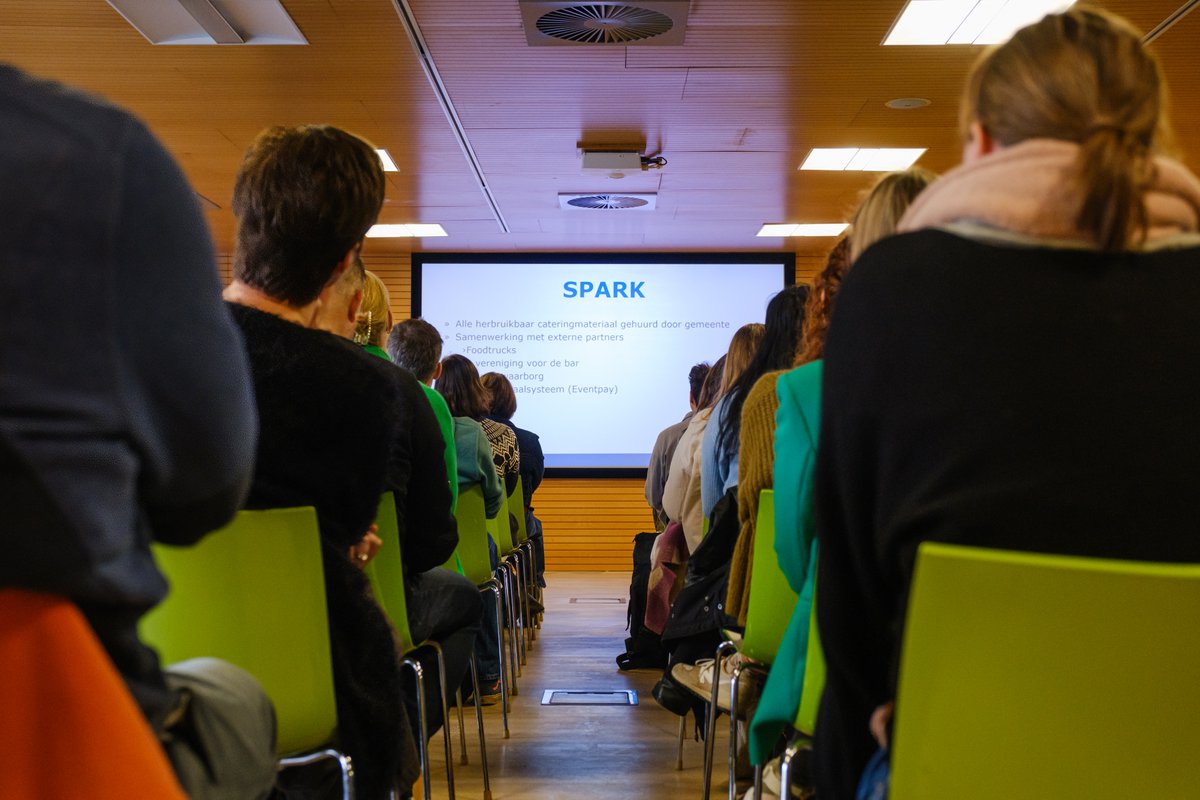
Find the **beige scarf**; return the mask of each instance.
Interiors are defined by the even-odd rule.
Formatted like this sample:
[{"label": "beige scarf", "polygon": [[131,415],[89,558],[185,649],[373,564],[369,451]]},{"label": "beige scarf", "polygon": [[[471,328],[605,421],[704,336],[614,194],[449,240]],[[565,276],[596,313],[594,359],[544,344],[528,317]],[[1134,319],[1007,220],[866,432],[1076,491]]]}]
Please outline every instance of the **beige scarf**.
[{"label": "beige scarf", "polygon": [[[1061,140],[1038,139],[1025,141],[952,169],[922,192],[907,211],[898,226],[899,233],[966,221],[1037,238],[1082,241],[1090,238],[1074,226],[1082,200],[1075,179],[1079,145]],[[1179,162],[1159,157],[1155,159],[1155,177],[1145,196],[1149,227],[1147,241],[1200,230],[1200,181]]]}]

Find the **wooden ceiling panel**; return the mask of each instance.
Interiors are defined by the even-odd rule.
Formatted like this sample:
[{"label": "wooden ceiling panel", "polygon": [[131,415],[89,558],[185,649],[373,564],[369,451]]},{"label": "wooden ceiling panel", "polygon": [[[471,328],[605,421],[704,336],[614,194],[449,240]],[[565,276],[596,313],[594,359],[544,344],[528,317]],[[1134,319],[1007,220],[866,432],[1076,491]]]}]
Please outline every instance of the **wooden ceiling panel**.
[{"label": "wooden ceiling panel", "polygon": [[[981,50],[973,47],[880,47],[904,0],[758,0],[752,3],[693,0],[683,46],[528,47],[517,0],[409,0],[511,233],[501,233],[414,53],[391,0],[282,0],[310,44],[296,47],[158,47],[151,45],[102,0],[0,0],[0,53],[18,66],[104,95],[142,116],[178,159],[198,192],[222,207],[206,213],[221,252],[232,250],[233,220],[227,205],[242,152],[259,129],[276,124],[329,123],[343,126],[390,150],[401,171],[390,175],[383,222],[444,222],[451,236],[428,240],[370,240],[368,252],[397,255],[412,250],[792,249],[819,267],[830,241],[755,239],[758,223],[844,219],[877,175],[798,172],[797,165],[816,146],[928,146],[921,164],[942,172],[958,163],[957,105],[966,71]],[[1180,150],[1195,167],[1200,141],[1200,14],[1191,14],[1153,44],[1171,85]],[[581,175],[579,145],[631,144],[667,157],[667,168],[616,181]],[[658,211],[616,219],[559,210],[558,192],[658,192]],[[1183,0],[1111,0],[1102,4],[1148,30],[1176,9]],[[887,109],[883,102],[901,95],[929,98],[931,107],[906,111]]]}]

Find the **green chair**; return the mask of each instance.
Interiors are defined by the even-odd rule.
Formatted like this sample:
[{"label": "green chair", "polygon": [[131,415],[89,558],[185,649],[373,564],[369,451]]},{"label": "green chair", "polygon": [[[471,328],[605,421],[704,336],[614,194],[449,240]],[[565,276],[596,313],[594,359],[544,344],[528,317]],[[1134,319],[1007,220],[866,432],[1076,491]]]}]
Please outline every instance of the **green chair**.
[{"label": "green chair", "polygon": [[1200,706],[1200,565],[1159,564],[1011,552],[929,543],[921,545],[913,578],[900,665],[890,792],[891,798],[968,797],[978,800],[1018,797],[1077,798],[1195,798],[1199,793],[1193,760],[1200,744],[1195,712]]},{"label": "green chair", "polygon": [[[805,663],[805,673],[797,716],[793,724],[796,734],[790,742],[781,760],[780,776],[782,791],[790,791],[792,779],[792,763],[803,747],[810,746],[815,730],[819,705],[825,682],[826,668],[817,625],[816,606],[814,602],[810,612],[809,632]],[[761,785],[761,772],[756,777],[756,787]],[[759,800],[761,789],[756,789],[755,800]]]},{"label": "green chair", "polygon": [[513,669],[509,654],[504,645],[503,626],[505,599],[503,584],[493,573],[487,538],[485,503],[481,486],[475,485],[460,493],[455,513],[459,539],[457,551],[466,577],[477,585],[481,592],[492,595],[496,611],[496,632],[500,650],[501,664],[500,678],[502,719],[505,739],[509,738],[508,710],[510,687],[510,675]]},{"label": "green chair", "polygon": [[[364,569],[376,599],[390,619],[397,638],[398,649],[404,654],[401,663],[413,671],[417,687],[417,699],[420,735],[418,741],[425,797],[430,800],[431,796],[423,668],[416,657],[416,651],[422,647],[429,647],[435,650],[437,658],[446,758],[448,797],[454,798],[452,739],[446,699],[447,691],[443,653],[439,644],[433,641],[413,642],[409,626],[404,578],[403,556],[394,494],[388,491],[381,498],[376,517],[377,534],[382,542],[379,552]],[[459,708],[460,731],[462,727],[461,702]],[[486,750],[484,757],[486,783]]]},{"label": "green chair", "polygon": [[[728,763],[730,786],[736,786],[735,768],[737,756],[736,722],[745,714],[738,708],[737,698],[743,676],[749,671],[764,675],[774,659],[790,618],[786,612],[795,606],[797,599],[777,561],[774,548],[775,531],[774,490],[765,489],[760,492],[751,560],[750,587],[745,630],[735,649],[745,658],[733,668],[730,687],[730,734]],[[705,783],[705,797],[709,797],[719,693],[719,679],[713,681],[713,690],[707,706],[704,779]],[[716,658],[713,675],[720,677],[720,659]],[[761,786],[761,766],[756,769],[756,786]],[[728,654],[733,648],[726,647],[723,652]],[[734,797],[735,788],[731,788],[730,798]]]},{"label": "green chair", "polygon": [[529,540],[526,521],[522,478],[518,477],[514,491],[507,496],[506,508],[516,523],[517,529],[513,541],[514,549],[519,555],[518,567],[521,571],[521,581],[524,591],[519,599],[522,613],[524,629],[530,646],[536,638],[535,624],[529,599],[537,583],[533,543]]},{"label": "green chair", "polygon": [[521,666],[525,663],[524,642],[524,624],[521,601],[524,593],[520,553],[516,550],[512,537],[511,527],[507,521],[506,505],[502,507],[497,517],[490,517],[485,520],[486,529],[496,543],[500,559],[500,567],[501,579],[505,586],[509,623],[512,634],[509,638],[509,646],[512,651],[513,662],[515,666],[511,688],[513,696],[519,694],[516,678],[521,675]]},{"label": "green chair", "polygon": [[315,509],[299,508],[240,512],[230,524],[189,547],[153,546],[156,562],[172,587],[169,596],[140,621],[140,637],[157,650],[165,664],[206,656],[220,658],[245,669],[260,682],[274,705],[277,719],[277,746],[282,766],[300,765],[322,758],[337,758],[342,772],[344,798],[353,798],[353,768],[350,758],[327,746],[336,733],[337,721],[320,538]]}]

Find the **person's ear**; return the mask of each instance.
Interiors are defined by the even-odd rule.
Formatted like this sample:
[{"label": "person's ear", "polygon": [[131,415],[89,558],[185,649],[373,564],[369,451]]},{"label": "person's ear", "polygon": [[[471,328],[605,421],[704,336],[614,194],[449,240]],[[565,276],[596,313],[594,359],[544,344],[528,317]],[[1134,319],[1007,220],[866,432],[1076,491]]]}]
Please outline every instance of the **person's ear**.
[{"label": "person's ear", "polygon": [[439,361],[435,366],[432,378],[435,381],[439,379],[442,373],[442,363]]},{"label": "person's ear", "polygon": [[354,293],[348,306],[347,321],[351,323],[357,324],[357,317],[361,307],[364,297],[364,290],[360,289]]},{"label": "person's ear", "polygon": [[963,161],[970,162],[995,152],[999,147],[997,142],[977,119],[969,125],[969,137],[964,146]]}]

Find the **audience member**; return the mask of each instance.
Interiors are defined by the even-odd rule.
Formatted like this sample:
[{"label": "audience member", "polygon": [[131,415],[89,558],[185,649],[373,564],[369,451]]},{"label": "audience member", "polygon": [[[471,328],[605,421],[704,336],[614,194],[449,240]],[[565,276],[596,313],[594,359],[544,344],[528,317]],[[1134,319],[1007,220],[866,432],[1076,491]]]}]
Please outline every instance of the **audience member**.
[{"label": "audience member", "polygon": [[490,372],[481,376],[481,382],[489,396],[489,419],[507,426],[514,432],[518,443],[523,501],[527,534],[533,544],[537,581],[544,587],[544,546],[541,523],[533,513],[532,498],[534,492],[541,483],[544,475],[544,455],[537,435],[529,431],[515,426],[512,421],[517,409],[517,400],[512,386],[505,374]]},{"label": "audience member", "polygon": [[[168,588],[151,555],[151,541],[188,546],[229,520],[241,505],[250,477],[256,426],[248,369],[236,330],[222,305],[213,249],[193,192],[171,157],[138,120],[99,100],[0,65],[0,149],[4,178],[0,191],[5,223],[0,236],[0,295],[7,300],[0,321],[0,384],[0,500],[5,512],[0,588],[15,587],[66,596],[82,611],[164,747],[186,792],[195,798],[252,798],[265,796],[274,781],[274,718],[269,701],[255,680],[230,664],[201,658],[162,669],[155,653],[138,640],[138,620],[166,596]],[[52,335],[46,334],[47,313],[54,320]]]},{"label": "audience member", "polygon": [[985,52],[972,70],[964,99],[965,162],[927,189],[905,213],[898,234],[864,251],[844,280],[826,345],[815,504],[820,543],[817,608],[828,673],[816,734],[817,789],[821,797],[850,798],[873,748],[886,741],[909,580],[921,540],[1109,558],[1200,562],[1196,477],[1200,472],[1200,430],[1195,419],[1200,387],[1192,366],[1200,360],[1200,238],[1200,182],[1180,164],[1156,155],[1165,129],[1164,92],[1157,63],[1131,25],[1103,11],[1077,7],[1024,28],[1005,44]]},{"label": "audience member", "polygon": [[383,797],[397,782],[403,791],[415,781],[417,767],[404,709],[396,648],[387,619],[372,599],[361,567],[373,554],[370,532],[382,491],[395,492],[406,572],[413,577],[439,564],[453,552],[457,539],[441,462],[442,444],[433,415],[411,376],[367,354],[347,340],[319,328],[332,328],[347,336],[353,330],[363,279],[356,257],[367,229],[374,223],[383,199],[385,183],[377,155],[363,140],[329,125],[264,130],[249,148],[235,183],[233,209],[238,219],[233,282],[224,293],[246,341],[260,420],[260,436],[248,505],[256,507],[315,505],[322,535],[340,744],[353,757],[359,797]]},{"label": "audience member", "polygon": [[440,357],[442,340],[436,329],[423,319],[404,320],[392,327],[386,338],[386,351],[391,360],[414,375],[420,383],[421,388],[434,411],[445,442],[444,457],[452,499],[452,509],[457,507],[458,494],[464,483],[458,468],[459,435],[458,422],[454,419],[444,398],[433,387],[433,382],[441,372]]},{"label": "audience member", "polygon": [[669,520],[663,509],[662,498],[674,453],[679,441],[698,408],[698,401],[700,393],[710,369],[706,362],[694,365],[689,372],[689,409],[680,422],[675,423],[662,430],[656,439],[650,456],[645,484],[645,496],[654,516],[656,530],[663,530]]},{"label": "audience member", "polygon": [[700,503],[699,472],[700,445],[714,405],[718,396],[727,357],[723,354],[705,375],[697,401],[697,409],[678,442],[672,457],[663,491],[663,509],[668,522],[677,522],[682,526],[688,552],[696,547],[703,535],[703,514]]},{"label": "audience member", "polygon": [[735,383],[723,412],[726,418],[717,438],[718,451],[737,450],[738,454],[726,483],[733,479],[737,484],[739,532],[732,556],[725,611],[744,628],[749,597],[751,562],[760,491],[773,488],[775,385],[781,369],[792,367],[801,342],[808,286],[799,285],[786,288],[772,298],[767,307],[764,337],[751,362]]},{"label": "audience member", "polygon": [[454,354],[443,359],[439,376],[435,379],[435,387],[442,394],[454,415],[467,417],[480,423],[486,435],[491,450],[496,471],[503,482],[505,495],[511,494],[515,489],[520,472],[520,453],[516,436],[512,428],[488,418],[490,407],[490,397],[480,378],[475,365],[465,356]]}]

